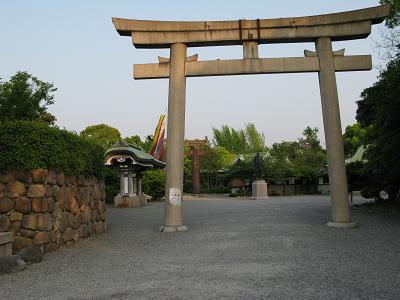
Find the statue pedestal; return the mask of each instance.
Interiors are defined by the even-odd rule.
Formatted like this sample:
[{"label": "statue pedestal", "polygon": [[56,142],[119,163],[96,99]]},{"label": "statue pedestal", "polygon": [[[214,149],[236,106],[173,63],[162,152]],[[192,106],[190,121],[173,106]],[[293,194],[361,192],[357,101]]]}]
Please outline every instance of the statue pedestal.
[{"label": "statue pedestal", "polygon": [[267,186],[267,184],[264,179],[256,179],[252,184],[252,199],[268,199]]}]

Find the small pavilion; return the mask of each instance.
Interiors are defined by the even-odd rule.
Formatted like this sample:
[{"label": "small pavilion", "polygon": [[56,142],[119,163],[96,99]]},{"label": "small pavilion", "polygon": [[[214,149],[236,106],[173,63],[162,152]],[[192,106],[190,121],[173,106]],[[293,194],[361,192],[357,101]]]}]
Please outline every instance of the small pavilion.
[{"label": "small pavilion", "polygon": [[136,147],[128,144],[122,141],[120,141],[107,150],[105,154],[105,165],[113,168],[119,170],[120,174],[120,191],[118,195],[114,197],[114,203],[115,207],[138,207],[146,205],[148,196],[142,192],[142,175],[145,170],[152,169],[163,169],[167,164],[156,159],[151,155]]}]

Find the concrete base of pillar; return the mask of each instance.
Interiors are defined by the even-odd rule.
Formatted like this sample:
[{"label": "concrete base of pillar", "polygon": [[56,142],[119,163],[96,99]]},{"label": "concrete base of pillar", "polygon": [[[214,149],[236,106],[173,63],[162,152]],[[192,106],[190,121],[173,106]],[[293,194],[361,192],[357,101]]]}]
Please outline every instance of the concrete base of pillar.
[{"label": "concrete base of pillar", "polygon": [[14,240],[14,236],[13,232],[0,232],[0,257],[4,256],[8,256],[12,255],[12,243]]},{"label": "concrete base of pillar", "polygon": [[179,232],[187,231],[188,229],[188,227],[183,225],[181,226],[161,226],[160,228],[160,232],[166,233]]},{"label": "concrete base of pillar", "polygon": [[331,228],[339,228],[343,229],[352,228],[356,228],[358,227],[357,223],[352,222],[344,223],[329,222],[325,225]]},{"label": "concrete base of pillar", "polygon": [[252,199],[268,199],[267,184],[264,179],[257,179],[253,182],[252,187]]}]

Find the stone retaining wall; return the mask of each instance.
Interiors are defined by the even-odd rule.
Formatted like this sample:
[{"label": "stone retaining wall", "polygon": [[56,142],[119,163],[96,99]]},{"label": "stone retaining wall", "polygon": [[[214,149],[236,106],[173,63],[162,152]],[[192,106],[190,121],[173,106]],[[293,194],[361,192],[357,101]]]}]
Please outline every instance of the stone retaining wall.
[{"label": "stone retaining wall", "polygon": [[37,245],[45,252],[54,250],[62,245],[96,234],[100,234],[106,231],[106,212],[104,182],[94,177],[83,178],[72,176],[65,176],[63,172],[58,173],[42,169],[37,169],[30,172],[9,172],[0,174],[0,232],[14,231],[13,253],[31,245]]}]

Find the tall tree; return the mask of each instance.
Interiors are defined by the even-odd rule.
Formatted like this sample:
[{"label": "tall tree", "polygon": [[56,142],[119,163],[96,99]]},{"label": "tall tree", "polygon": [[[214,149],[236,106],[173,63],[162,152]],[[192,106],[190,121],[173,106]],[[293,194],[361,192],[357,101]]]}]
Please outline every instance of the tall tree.
[{"label": "tall tree", "polygon": [[92,140],[103,147],[105,149],[107,149],[117,142],[121,140],[121,135],[119,131],[117,129],[105,124],[97,124],[99,125],[94,125],[86,127],[80,134],[81,136]]},{"label": "tall tree", "polygon": [[143,143],[143,150],[147,152],[149,152],[153,143],[154,138],[153,135],[148,135],[145,137],[145,141]]},{"label": "tall tree", "polygon": [[367,129],[363,128],[359,123],[355,123],[355,124],[347,126],[343,135],[344,149],[346,157],[352,157],[356,152],[360,146],[365,145],[366,145],[366,141]]},{"label": "tall tree", "polygon": [[263,133],[258,131],[253,123],[246,124],[244,129],[235,129],[225,125],[220,128],[222,129],[212,128],[213,132],[213,141],[214,145],[222,147],[233,153],[238,154],[253,153],[262,152],[266,150],[265,141],[265,137]]},{"label": "tall tree", "polygon": [[[321,168],[326,162],[326,156],[325,151],[320,144],[318,136],[319,128],[312,128],[308,126],[303,132],[303,137],[299,138],[297,142],[282,142],[273,144],[272,148],[270,152],[271,156],[269,160],[272,167],[271,173],[275,176],[274,181],[281,181],[290,177],[295,177],[304,179],[310,182],[315,182]],[[275,170],[280,170],[279,172]]]},{"label": "tall tree", "polygon": [[262,152],[266,150],[265,139],[264,133],[258,131],[253,123],[247,123],[245,129],[245,133],[247,142],[249,149],[249,151],[253,153]]},{"label": "tall tree", "polygon": [[153,135],[147,135],[143,141],[142,140],[138,135],[133,135],[135,136],[132,136],[124,138],[124,141],[132,145],[142,149],[143,151],[148,152],[150,149],[153,143]]},{"label": "tall tree", "polygon": [[386,64],[391,61],[395,59],[400,47],[400,29],[398,25],[400,25],[400,0],[381,0],[380,3],[383,4],[391,4],[391,9],[390,16],[386,20],[386,25],[387,29],[381,30],[380,34],[380,38],[376,40],[377,47],[379,56],[382,61]]},{"label": "tall tree", "polygon": [[212,128],[213,132],[213,141],[214,145],[222,147],[233,153],[239,154],[248,152],[248,146],[246,141],[246,137],[244,131],[240,129],[236,130],[226,125],[224,125],[220,128],[222,129]]},{"label": "tall tree", "polygon": [[389,195],[389,199],[399,204],[400,178],[400,124],[399,120],[400,112],[400,53],[398,53],[396,59],[390,62],[385,70],[380,74],[379,79],[373,86],[364,90],[358,103],[357,115],[356,117],[361,126],[369,128],[367,134],[367,142],[369,145],[366,155],[367,162],[365,166],[365,171],[371,175],[372,183],[376,191],[385,190]]},{"label": "tall tree", "polygon": [[307,126],[303,133],[303,137],[299,139],[300,152],[296,159],[297,170],[301,177],[305,178],[310,182],[315,181],[319,174],[320,169],[326,162],[326,156],[325,152],[320,144],[320,141],[317,134],[318,134],[319,130],[318,128],[312,128]]},{"label": "tall tree", "polygon": [[290,177],[301,177],[301,175],[296,164],[298,158],[301,154],[300,147],[298,142],[289,142],[283,141],[280,143],[273,143],[270,153],[271,157],[267,162],[271,165],[275,175],[274,181],[282,181]]},{"label": "tall tree", "polygon": [[389,28],[393,28],[396,26],[400,25],[400,0],[380,0],[380,3],[383,4],[390,4],[391,6],[391,10],[390,15],[386,22],[386,23]]},{"label": "tall tree", "polygon": [[226,149],[220,146],[212,147],[208,144],[204,144],[201,149],[202,155],[200,158],[200,164],[201,168],[206,170],[212,173],[214,173],[218,171],[231,165],[235,158],[235,155],[231,153]]},{"label": "tall tree", "polygon": [[54,125],[56,118],[47,111],[48,106],[54,104],[54,97],[53,93],[57,90],[52,83],[44,82],[26,72],[18,72],[8,80],[10,81],[0,82],[0,122],[15,120],[27,120],[31,121],[38,120],[42,121],[50,125]]},{"label": "tall tree", "polygon": [[[298,141],[290,142],[284,141],[280,143],[274,143],[264,156],[264,168],[266,176],[269,181],[279,183],[283,182],[289,178],[294,177],[303,179],[310,183],[315,182],[319,174],[320,168],[326,164],[326,155],[325,151],[321,146],[317,135],[318,128],[307,127],[303,132],[303,137],[299,138]],[[239,161],[229,168],[229,174],[230,178],[252,179],[254,170],[253,161],[253,155],[243,155],[243,160]]]},{"label": "tall tree", "polygon": [[201,149],[202,154],[199,159],[200,161],[200,165],[201,169],[207,171],[202,174],[207,177],[207,184],[209,189],[211,185],[218,186],[218,171],[223,169],[227,169],[230,165],[231,166],[235,158],[235,155],[231,153],[223,147],[218,146],[212,147],[208,144],[204,144]]},{"label": "tall tree", "polygon": [[141,140],[140,136],[136,135],[132,136],[123,138],[125,142],[133,146],[143,149],[145,145],[145,143]]},{"label": "tall tree", "polygon": [[319,130],[317,127],[313,128],[312,128],[308,126],[304,129],[303,133],[303,137],[299,139],[299,146],[304,149],[311,150],[321,150],[322,148],[320,144],[320,139],[319,141],[318,134]]}]

